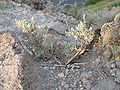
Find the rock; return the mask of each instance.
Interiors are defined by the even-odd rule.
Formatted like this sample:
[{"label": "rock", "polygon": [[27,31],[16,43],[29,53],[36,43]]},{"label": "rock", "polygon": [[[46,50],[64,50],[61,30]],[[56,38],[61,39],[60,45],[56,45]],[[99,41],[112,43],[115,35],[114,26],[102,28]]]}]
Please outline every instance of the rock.
[{"label": "rock", "polygon": [[82,72],[81,77],[82,78],[83,86],[88,90],[90,89],[92,85],[91,84],[91,80],[90,80],[92,77],[92,73],[93,75],[92,71],[87,71],[89,72]]},{"label": "rock", "polygon": [[84,78],[82,79],[83,85],[87,90],[89,90],[91,87],[92,86],[90,81]]},{"label": "rock", "polygon": [[92,87],[91,90],[96,90],[96,88],[94,87]]},{"label": "rock", "polygon": [[107,60],[108,58],[108,60],[112,58],[112,52],[110,48],[106,49],[103,53],[103,55]]},{"label": "rock", "polygon": [[115,90],[116,84],[115,82],[109,79],[103,79],[105,80],[101,80],[97,86],[93,89],[91,90]]},{"label": "rock", "polygon": [[63,78],[64,77],[64,73],[60,73],[59,72],[58,77]]},{"label": "rock", "polygon": [[[3,85],[4,89],[5,90],[23,90],[23,88],[35,88],[33,87],[36,85],[32,86],[34,84],[30,83],[37,80],[37,78],[33,69],[34,65],[32,62],[31,57],[25,52],[23,48],[19,42],[19,39],[18,41],[17,37],[14,32],[9,30],[10,31],[6,30],[8,31],[4,31],[0,32],[0,61],[4,62],[2,64],[2,68],[0,70],[0,80],[2,80],[2,84],[0,84],[1,85]],[[16,53],[16,51],[18,52],[20,53]],[[29,90],[33,90],[35,89],[31,89]],[[3,90],[2,88],[1,90]]]},{"label": "rock", "polygon": [[2,63],[2,61],[0,61],[0,66]]},{"label": "rock", "polygon": [[120,70],[117,70],[116,75],[115,81],[119,83],[120,83]]},{"label": "rock", "polygon": [[116,73],[116,69],[112,69],[110,70],[111,76],[114,76],[115,78]]},{"label": "rock", "polygon": [[105,52],[103,54],[105,58],[109,60],[114,56],[116,59],[117,55],[119,58],[120,46],[120,19],[115,19],[115,20],[109,23],[106,23],[102,26],[100,34],[101,34],[102,39],[101,40],[103,41],[100,41],[104,44],[102,45],[107,49],[103,50]]},{"label": "rock", "polygon": [[57,22],[53,22],[52,25],[48,26],[49,28],[47,29],[52,29],[56,31],[61,34],[65,34],[65,31],[68,29],[67,26],[62,23],[58,21]]},{"label": "rock", "polygon": [[120,59],[118,60],[116,60],[116,65],[119,69],[120,67]]},{"label": "rock", "polygon": [[5,31],[1,32],[0,33],[0,60],[3,61],[3,68],[2,66],[3,72],[1,69],[0,75],[1,73],[1,78],[4,79],[3,85],[4,89],[14,90],[19,89],[17,90],[22,90],[21,80],[17,79],[20,78],[20,75],[18,75],[19,70],[21,67],[21,61],[20,63],[21,59],[19,58],[22,58],[18,55],[15,55],[14,50],[12,48],[12,44],[13,46],[16,42],[15,38],[11,35],[13,35],[12,32],[7,32],[9,31],[3,32]]},{"label": "rock", "polygon": [[92,62],[96,64],[94,65],[99,65],[101,61],[101,60],[102,59],[98,58],[94,61],[96,62]]},{"label": "rock", "polygon": [[115,20],[116,20],[120,19],[120,13],[116,15],[114,19]]},{"label": "rock", "polygon": [[68,84],[64,84],[64,86],[67,90],[69,87],[69,85]]},{"label": "rock", "polygon": [[111,65],[111,68],[115,68],[116,66],[115,62],[114,64],[113,62]]},{"label": "rock", "polygon": [[115,20],[115,21],[108,23],[106,23],[102,26],[101,31],[100,33],[103,39],[103,43],[106,44],[112,44],[119,43],[120,37],[120,20]]},{"label": "rock", "polygon": [[88,71],[90,72],[82,72],[81,77],[82,78],[90,79],[92,76],[92,71]]}]

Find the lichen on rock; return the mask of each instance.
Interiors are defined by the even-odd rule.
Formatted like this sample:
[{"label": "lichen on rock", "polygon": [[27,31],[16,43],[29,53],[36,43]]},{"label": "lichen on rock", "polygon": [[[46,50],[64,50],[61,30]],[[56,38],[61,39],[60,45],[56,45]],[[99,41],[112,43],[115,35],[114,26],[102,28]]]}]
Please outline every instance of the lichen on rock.
[{"label": "lichen on rock", "polygon": [[101,29],[101,32],[100,32],[103,39],[103,43],[113,44],[118,43],[119,45],[120,37],[120,20],[118,19],[116,20],[112,21],[114,22],[106,23],[104,24]]}]

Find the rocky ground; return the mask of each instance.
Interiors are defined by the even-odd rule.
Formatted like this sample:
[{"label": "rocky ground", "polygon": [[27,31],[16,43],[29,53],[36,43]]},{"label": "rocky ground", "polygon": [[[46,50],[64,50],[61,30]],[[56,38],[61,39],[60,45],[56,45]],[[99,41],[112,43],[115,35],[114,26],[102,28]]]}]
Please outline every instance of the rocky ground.
[{"label": "rocky ground", "polygon": [[[22,42],[23,38],[21,36],[21,29],[18,27],[16,25],[15,19],[21,20],[24,19],[30,20],[33,15],[35,18],[35,22],[40,23],[44,23],[49,27],[62,34],[69,28],[73,26],[78,23],[75,19],[70,16],[65,16],[67,15],[57,12],[59,13],[53,13],[53,15],[47,12],[45,13],[41,11],[30,10],[32,9],[26,5],[22,6],[18,4],[11,2],[13,3],[9,5],[10,6],[0,10],[0,64],[0,90],[120,90],[120,54],[119,56],[120,50],[119,42],[120,30],[120,22],[118,17],[117,16],[118,19],[112,22],[103,25],[101,32],[102,42],[102,46],[100,41],[94,45],[97,45],[93,49],[89,49],[80,56],[80,57],[69,64],[65,66],[59,66],[55,61],[51,59],[39,58],[31,57],[33,56],[28,54],[31,54],[26,49]],[[112,47],[111,40],[118,44],[115,46],[117,47],[115,51]],[[50,24],[52,20],[56,20],[54,22]],[[100,48],[95,49],[98,45]],[[67,21],[67,24],[63,24],[66,23]],[[108,37],[110,38],[105,38]]]}]

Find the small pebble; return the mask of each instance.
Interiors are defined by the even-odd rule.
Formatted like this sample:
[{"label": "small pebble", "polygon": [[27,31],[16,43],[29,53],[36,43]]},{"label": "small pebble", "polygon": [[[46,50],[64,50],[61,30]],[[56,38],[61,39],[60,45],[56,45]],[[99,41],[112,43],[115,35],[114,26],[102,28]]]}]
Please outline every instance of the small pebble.
[{"label": "small pebble", "polygon": [[82,87],[84,86],[80,84],[79,86]]},{"label": "small pebble", "polygon": [[66,89],[70,87],[69,86],[68,84],[64,84],[66,85],[64,86]]},{"label": "small pebble", "polygon": [[4,66],[0,65],[0,69]]},{"label": "small pebble", "polygon": [[48,67],[44,67],[45,70],[48,70],[50,68]]},{"label": "small pebble", "polygon": [[117,66],[113,63],[111,66],[111,68],[115,68]]},{"label": "small pebble", "polygon": [[82,88],[81,86],[80,90],[84,90],[83,86]]},{"label": "small pebble", "polygon": [[64,77],[64,73],[59,73],[58,76],[59,77],[61,78]]},{"label": "small pebble", "polygon": [[0,66],[2,63],[2,61],[0,61]]},{"label": "small pebble", "polygon": [[101,60],[99,59],[101,58],[97,58],[95,61],[97,65],[99,64]]},{"label": "small pebble", "polygon": [[63,87],[65,85],[65,81],[62,81],[61,84]]},{"label": "small pebble", "polygon": [[115,76],[115,74],[114,70],[110,70],[111,75],[114,76]]}]

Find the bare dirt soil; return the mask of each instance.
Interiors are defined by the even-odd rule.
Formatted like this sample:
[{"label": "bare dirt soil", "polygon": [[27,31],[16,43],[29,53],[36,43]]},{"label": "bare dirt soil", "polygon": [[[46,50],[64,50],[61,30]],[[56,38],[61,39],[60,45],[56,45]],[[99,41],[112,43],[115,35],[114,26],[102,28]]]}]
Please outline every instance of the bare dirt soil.
[{"label": "bare dirt soil", "polygon": [[54,60],[50,60],[44,61],[46,60],[38,59],[34,60],[33,58],[26,54],[25,54],[24,50],[17,39],[16,38],[14,33],[13,35],[13,32],[8,31],[4,31],[0,33],[0,59],[0,90],[118,90],[120,89],[120,85],[114,81],[114,77],[110,71],[114,69],[117,69],[114,61],[112,62],[106,62],[101,56],[97,56],[93,51],[86,52],[79,60],[75,61],[74,62],[74,63],[69,65],[65,67],[61,67],[57,66]]}]

